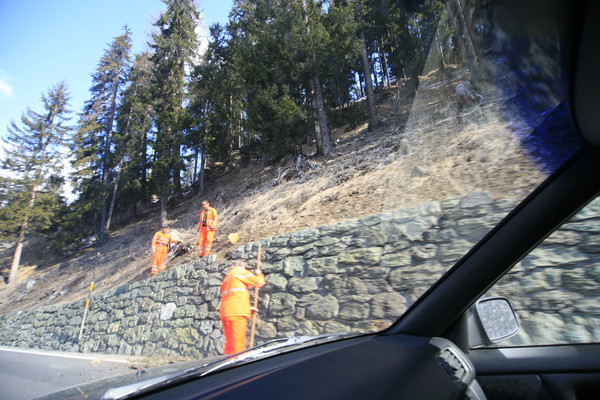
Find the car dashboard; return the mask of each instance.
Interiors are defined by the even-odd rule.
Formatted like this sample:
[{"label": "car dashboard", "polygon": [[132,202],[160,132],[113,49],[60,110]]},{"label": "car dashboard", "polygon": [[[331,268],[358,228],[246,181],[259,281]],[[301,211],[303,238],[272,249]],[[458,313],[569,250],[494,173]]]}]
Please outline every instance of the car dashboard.
[{"label": "car dashboard", "polygon": [[475,370],[472,363],[456,345],[444,338],[430,338],[405,335],[370,335],[340,340],[286,353],[211,373],[200,379],[196,379],[134,397],[142,399],[157,399],[161,398],[180,399],[210,398],[231,399],[241,398],[332,399],[389,399],[393,398],[464,399],[482,400],[486,398],[475,379]]}]

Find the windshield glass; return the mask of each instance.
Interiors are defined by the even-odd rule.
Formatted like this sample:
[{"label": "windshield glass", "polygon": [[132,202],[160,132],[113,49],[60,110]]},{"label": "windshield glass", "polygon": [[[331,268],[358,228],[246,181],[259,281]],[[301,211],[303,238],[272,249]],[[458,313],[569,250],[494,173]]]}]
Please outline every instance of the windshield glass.
[{"label": "windshield glass", "polygon": [[[240,347],[223,336],[237,317],[244,326],[242,349],[279,339],[344,332],[359,334],[385,330],[511,210],[581,146],[570,117],[566,69],[562,66],[560,29],[532,30],[491,2],[426,0],[408,8],[391,1],[383,8],[369,2],[234,1],[227,22],[212,26],[201,51],[169,65],[178,55],[164,41],[179,1],[169,0],[155,25],[149,52],[132,55],[126,75],[116,75],[115,114],[105,114],[109,90],[96,85],[87,104],[69,143],[78,198],[52,213],[53,223],[43,225],[37,208],[35,233],[25,245],[21,271],[16,275],[12,247],[2,250],[3,271],[11,283],[1,288],[0,343],[5,346],[161,358],[160,363],[237,353]],[[5,217],[26,201],[9,196],[13,182],[2,187],[0,209]],[[227,296],[245,292],[244,306],[224,316]],[[164,71],[180,71],[181,85],[172,85]],[[18,224],[11,222],[14,245],[21,251]],[[44,204],[53,204],[51,186],[45,181]],[[93,79],[101,81],[108,64],[101,63]],[[114,118],[107,137],[102,124]],[[120,40],[111,49],[117,54]]]}]

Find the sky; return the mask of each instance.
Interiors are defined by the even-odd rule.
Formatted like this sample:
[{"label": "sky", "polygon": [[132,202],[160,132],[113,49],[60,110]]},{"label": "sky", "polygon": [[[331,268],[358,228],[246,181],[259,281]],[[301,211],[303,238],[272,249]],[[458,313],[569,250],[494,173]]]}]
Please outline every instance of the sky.
[{"label": "sky", "polygon": [[[122,35],[127,24],[132,32],[132,55],[147,50],[153,23],[167,7],[161,0],[0,0],[0,138],[6,135],[8,125],[13,119],[19,127],[21,116],[29,108],[36,112],[43,112],[41,96],[64,79],[71,95],[72,125],[77,122],[76,113],[82,111],[84,102],[90,98],[91,78],[103,54],[115,37]],[[195,0],[207,26],[218,22],[226,24],[233,0]]]}]

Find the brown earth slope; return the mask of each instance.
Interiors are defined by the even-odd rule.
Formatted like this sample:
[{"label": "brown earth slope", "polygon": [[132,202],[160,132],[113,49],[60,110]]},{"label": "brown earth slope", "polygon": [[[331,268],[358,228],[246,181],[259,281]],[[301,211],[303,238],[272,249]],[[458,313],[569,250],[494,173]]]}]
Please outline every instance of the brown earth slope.
[{"label": "brown earth slope", "polygon": [[[487,93],[485,105],[459,111],[454,90],[457,83],[469,79],[466,71],[448,68],[443,76],[437,73],[420,77],[418,92],[403,84],[389,88],[378,95],[378,111],[384,126],[370,133],[366,124],[353,129],[336,129],[332,131],[336,156],[330,159],[321,159],[305,155],[286,159],[277,165],[265,167],[257,164],[219,174],[209,171],[206,195],[191,195],[169,212],[170,225],[184,242],[183,251],[168,264],[171,268],[195,259],[196,226],[201,202],[206,197],[219,212],[220,222],[214,245],[217,258],[222,262],[233,247],[228,238],[228,233],[237,233],[240,239],[237,246],[259,239],[328,223],[455,196],[485,189],[498,197],[520,198],[543,178],[521,152],[514,137],[518,126],[501,118],[493,92]],[[47,259],[38,251],[44,244],[31,239],[26,245],[17,283],[0,286],[0,314],[52,304],[86,299],[90,282],[95,281],[94,293],[105,291],[148,276],[151,258],[150,241],[159,224],[159,209],[150,209],[148,216],[114,230],[105,245],[90,248],[60,262]],[[4,275],[10,265],[11,249],[6,247],[0,253]],[[304,153],[309,154],[312,149],[306,148]]]}]

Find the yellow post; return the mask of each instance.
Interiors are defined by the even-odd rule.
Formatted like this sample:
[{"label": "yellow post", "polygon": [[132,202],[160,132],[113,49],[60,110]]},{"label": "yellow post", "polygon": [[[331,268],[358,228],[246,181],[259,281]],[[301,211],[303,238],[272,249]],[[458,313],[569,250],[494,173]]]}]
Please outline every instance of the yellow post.
[{"label": "yellow post", "polygon": [[[255,333],[256,321],[257,315],[256,317],[257,312],[255,311],[252,315],[252,322],[251,329],[250,342],[249,346],[251,349],[254,345],[254,337]],[[259,241],[258,245],[257,264],[256,269],[258,273],[260,271],[261,255],[261,244]],[[258,294],[259,288],[255,286],[253,307],[256,311],[258,304]]]},{"label": "yellow post", "polygon": [[90,284],[89,289],[88,296],[86,300],[85,307],[79,334],[78,337],[78,341],[81,341],[81,339],[87,314],[89,308],[90,302],[91,293],[93,289],[94,285],[94,281],[93,280]]}]

